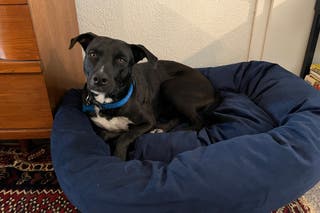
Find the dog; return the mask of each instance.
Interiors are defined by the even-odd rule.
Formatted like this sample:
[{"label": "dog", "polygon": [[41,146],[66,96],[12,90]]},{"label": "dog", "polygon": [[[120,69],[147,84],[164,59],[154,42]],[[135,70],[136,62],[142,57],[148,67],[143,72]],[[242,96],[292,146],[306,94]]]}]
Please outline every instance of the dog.
[{"label": "dog", "polygon": [[[103,129],[100,135],[107,141],[113,141],[114,146],[114,155],[119,157],[125,161],[129,145],[134,142],[137,138],[143,134],[151,131],[157,133],[170,130],[177,126],[184,118],[191,124],[187,129],[199,130],[204,126],[205,122],[200,112],[216,104],[219,99],[215,90],[209,80],[196,70],[192,68],[177,62],[171,61],[160,60],[146,48],[142,45],[133,44],[129,44],[123,41],[107,37],[101,36],[88,32],[77,36],[71,39],[69,50],[78,42],[82,47],[85,52],[85,56],[83,65],[85,74],[87,79],[83,94],[83,111],[89,115],[94,124]],[[147,62],[143,63],[137,63],[146,57]]]}]

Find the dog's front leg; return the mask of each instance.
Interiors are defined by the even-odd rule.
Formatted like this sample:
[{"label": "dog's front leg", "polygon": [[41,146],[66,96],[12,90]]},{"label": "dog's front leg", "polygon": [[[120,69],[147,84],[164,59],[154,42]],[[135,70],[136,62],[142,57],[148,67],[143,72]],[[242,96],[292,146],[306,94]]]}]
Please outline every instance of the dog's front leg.
[{"label": "dog's front leg", "polygon": [[109,142],[113,139],[117,138],[121,133],[117,132],[113,132],[106,130],[100,130],[98,134],[105,142]]},{"label": "dog's front leg", "polygon": [[144,123],[140,125],[136,126],[132,126],[132,127],[128,132],[124,133],[121,135],[116,139],[114,155],[124,160],[126,159],[127,152],[129,145],[135,141],[135,139],[136,139],[143,134],[150,131],[154,126],[154,124],[150,122],[146,123]]}]

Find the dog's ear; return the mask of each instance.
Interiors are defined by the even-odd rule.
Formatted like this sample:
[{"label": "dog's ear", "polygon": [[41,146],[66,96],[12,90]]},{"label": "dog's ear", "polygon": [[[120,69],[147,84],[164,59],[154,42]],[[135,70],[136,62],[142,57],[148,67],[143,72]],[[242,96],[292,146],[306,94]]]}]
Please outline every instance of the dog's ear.
[{"label": "dog's ear", "polygon": [[134,57],[134,63],[136,63],[146,57],[149,62],[153,63],[157,61],[159,59],[154,55],[146,48],[142,45],[138,44],[140,45],[131,44],[130,46],[132,50]]},{"label": "dog's ear", "polygon": [[89,32],[87,33],[81,34],[71,39],[69,49],[70,49],[77,43],[75,42],[79,42],[81,45],[84,51],[87,47],[92,40],[96,37],[97,37],[97,35],[93,33]]}]

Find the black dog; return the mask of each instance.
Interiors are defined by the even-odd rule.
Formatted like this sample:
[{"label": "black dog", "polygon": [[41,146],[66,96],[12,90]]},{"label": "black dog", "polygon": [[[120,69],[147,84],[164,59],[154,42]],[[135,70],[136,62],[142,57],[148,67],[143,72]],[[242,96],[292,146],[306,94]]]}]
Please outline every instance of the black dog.
[{"label": "black dog", "polygon": [[[204,119],[200,116],[199,112],[215,104],[218,100],[215,91],[208,79],[197,71],[187,66],[171,61],[158,61],[156,57],[143,46],[130,44],[123,41],[96,35],[92,33],[84,33],[72,39],[70,45],[70,49],[74,46],[76,42],[79,42],[85,51],[84,70],[87,78],[87,82],[83,97],[84,106],[83,110],[88,113],[95,124],[105,130],[102,134],[105,140],[113,140],[115,144],[114,154],[125,160],[128,147],[136,138],[145,133],[155,129],[155,132],[168,131],[177,125],[184,118],[188,119],[191,129],[199,130],[204,124]],[[149,62],[136,64],[136,63],[146,57]],[[165,119],[160,122],[160,117]]]}]

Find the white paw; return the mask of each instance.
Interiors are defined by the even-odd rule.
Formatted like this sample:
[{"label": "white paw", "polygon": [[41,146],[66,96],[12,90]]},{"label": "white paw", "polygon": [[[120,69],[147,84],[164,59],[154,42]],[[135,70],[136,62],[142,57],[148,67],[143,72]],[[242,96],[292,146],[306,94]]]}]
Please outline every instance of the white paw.
[{"label": "white paw", "polygon": [[156,129],[151,130],[150,133],[163,133],[164,131],[164,130],[156,128]]}]

